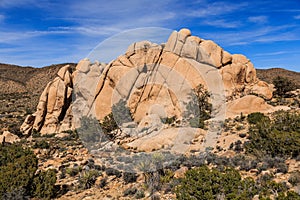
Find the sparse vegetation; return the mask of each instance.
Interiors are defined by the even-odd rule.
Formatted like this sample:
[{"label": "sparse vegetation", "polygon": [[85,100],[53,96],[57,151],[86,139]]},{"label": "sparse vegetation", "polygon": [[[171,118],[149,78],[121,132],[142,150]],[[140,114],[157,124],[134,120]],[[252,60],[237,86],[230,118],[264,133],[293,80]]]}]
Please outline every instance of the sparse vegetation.
[{"label": "sparse vegetation", "polygon": [[209,101],[210,94],[209,93],[204,87],[204,86],[200,84],[193,91],[189,96],[190,100],[186,106],[187,111],[185,114],[186,118],[188,119],[190,124],[192,127],[201,128],[205,128],[205,124],[204,121],[210,119],[211,117],[212,105]]},{"label": "sparse vegetation", "polygon": [[49,149],[50,148],[50,144],[46,141],[44,140],[40,140],[36,142],[33,146],[34,149],[38,148],[45,149]]},{"label": "sparse vegetation", "polygon": [[275,87],[276,90],[275,90],[274,94],[280,97],[286,97],[286,93],[288,92],[296,89],[296,84],[292,81],[285,77],[279,76],[277,76],[277,77],[273,79],[273,83]]},{"label": "sparse vegetation", "polygon": [[283,156],[296,158],[299,154],[300,150],[300,115],[283,111],[278,112],[274,113],[274,120],[270,122],[269,120],[263,120],[259,122],[254,126],[250,128],[249,135],[250,141],[245,144],[246,152],[254,154],[260,157],[263,155],[271,155],[272,157],[279,156]]},{"label": "sparse vegetation", "polygon": [[36,174],[37,168],[37,159],[35,155],[27,148],[23,149],[21,146],[15,145],[9,145],[5,146],[0,146],[0,198],[4,199],[13,198],[11,197],[17,198],[14,194],[21,198],[25,198],[25,196],[42,198],[49,199],[55,196],[55,190],[56,174],[53,170],[42,172]]},{"label": "sparse vegetation", "polygon": [[56,174],[55,170],[46,170],[48,171],[43,171],[38,174],[34,177],[33,182],[31,186],[31,189],[33,193],[32,196],[43,199],[49,199],[55,197],[56,191],[55,185],[56,181]]},{"label": "sparse vegetation", "polygon": [[246,178],[242,179],[238,171],[234,169],[230,168],[226,168],[220,169],[215,168],[209,169],[206,165],[201,167],[195,168],[188,171],[183,179],[180,180],[179,185],[175,188],[176,194],[178,199],[201,199],[205,200],[224,199],[252,199],[255,195],[259,195],[260,199],[269,199],[272,195],[277,199],[299,199],[300,196],[294,192],[288,190],[284,183],[277,183],[272,180],[271,175],[263,176],[256,181],[251,178]]},{"label": "sparse vegetation", "polygon": [[247,116],[247,119],[250,124],[256,124],[263,121],[269,121],[269,117],[265,116],[264,114],[259,112],[254,112],[256,113],[252,113]]},{"label": "sparse vegetation", "polygon": [[228,168],[224,171],[220,171],[216,169],[209,169],[206,165],[198,168],[192,169],[187,172],[185,178],[181,180],[179,185],[176,188],[176,194],[178,199],[197,199],[202,200],[226,199],[251,199],[257,192],[254,180],[249,178],[242,180],[240,174],[235,170]]},{"label": "sparse vegetation", "polygon": [[101,173],[99,171],[95,170],[87,170],[89,171],[84,171],[80,174],[79,178],[79,182],[80,188],[84,189],[88,189],[92,187],[95,183],[96,179]]}]

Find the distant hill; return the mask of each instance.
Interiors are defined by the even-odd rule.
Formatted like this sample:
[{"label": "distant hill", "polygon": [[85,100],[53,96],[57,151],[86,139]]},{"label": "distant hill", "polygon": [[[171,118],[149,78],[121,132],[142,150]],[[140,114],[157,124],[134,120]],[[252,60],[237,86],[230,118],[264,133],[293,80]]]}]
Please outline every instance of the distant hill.
[{"label": "distant hill", "polygon": [[273,79],[279,76],[285,77],[291,80],[297,84],[298,88],[300,87],[300,73],[298,72],[290,71],[285,69],[279,68],[272,68],[270,69],[256,69],[257,73],[257,77],[260,79],[269,83],[272,83]]},{"label": "distant hill", "polygon": [[40,95],[45,87],[47,83],[54,79],[59,69],[67,64],[69,64],[74,67],[77,64],[71,63],[67,63],[59,64],[48,66],[42,68],[24,67],[19,66],[15,65],[7,64],[0,63],[0,104],[1,108],[0,113],[6,113],[9,109],[8,104],[11,104],[11,101],[13,101],[14,106],[13,110],[17,111],[22,109],[22,107],[25,108],[30,112],[34,112],[36,108]]},{"label": "distant hill", "polygon": [[42,68],[24,67],[13,65],[0,63],[0,94],[19,93],[27,92],[36,94],[40,94],[48,82],[55,78],[56,74],[61,67],[67,64],[74,66],[77,64],[71,63],[66,63],[48,66]]}]

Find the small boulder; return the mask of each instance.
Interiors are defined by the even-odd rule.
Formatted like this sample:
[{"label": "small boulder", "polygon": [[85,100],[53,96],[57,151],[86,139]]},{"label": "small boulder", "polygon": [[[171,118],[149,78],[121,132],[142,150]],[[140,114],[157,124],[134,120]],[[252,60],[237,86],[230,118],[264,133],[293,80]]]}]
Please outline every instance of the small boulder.
[{"label": "small boulder", "polygon": [[0,135],[0,143],[5,143],[3,142],[12,143],[10,144],[17,142],[21,141],[20,140],[20,138],[16,135],[13,134],[8,131],[4,131],[2,135]]}]

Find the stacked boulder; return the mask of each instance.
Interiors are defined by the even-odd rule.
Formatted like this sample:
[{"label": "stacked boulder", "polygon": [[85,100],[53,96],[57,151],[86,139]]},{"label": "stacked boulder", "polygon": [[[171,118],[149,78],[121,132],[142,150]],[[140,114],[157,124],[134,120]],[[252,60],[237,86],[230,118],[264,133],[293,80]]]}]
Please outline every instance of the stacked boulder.
[{"label": "stacked boulder", "polygon": [[[149,115],[157,115],[161,118],[172,117],[180,118],[185,111],[185,106],[192,90],[201,84],[207,89],[215,88],[215,93],[222,93],[228,103],[252,94],[256,95],[250,98],[252,102],[260,102],[272,98],[273,86],[257,79],[255,69],[249,59],[242,55],[236,54],[232,55],[210,40],[205,40],[191,34],[190,30],[182,28],[179,32],[174,31],[165,44],[157,44],[146,41],[137,42],[129,46],[126,52],[108,64],[96,62],[92,63],[87,59],[80,61],[72,74],[69,66],[65,66],[58,72],[57,77],[47,85],[40,98],[36,113],[27,117],[21,129],[25,134],[29,134],[33,128],[43,134],[55,133],[78,128],[78,120],[83,116],[92,116],[100,121],[112,112],[112,107],[122,101],[126,103],[134,122],[138,123]],[[269,105],[265,106],[267,112]]]}]

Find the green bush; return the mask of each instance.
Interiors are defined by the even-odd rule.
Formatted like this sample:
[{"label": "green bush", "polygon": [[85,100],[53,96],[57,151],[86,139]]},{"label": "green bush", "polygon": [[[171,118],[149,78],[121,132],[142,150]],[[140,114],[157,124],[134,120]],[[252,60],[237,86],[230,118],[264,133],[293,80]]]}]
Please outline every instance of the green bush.
[{"label": "green bush", "polygon": [[300,198],[299,194],[295,193],[297,192],[292,191],[288,191],[286,197],[285,195],[281,193],[281,195],[276,199],[281,200],[300,200]]},{"label": "green bush", "polygon": [[300,172],[298,171],[291,173],[289,178],[288,181],[290,183],[294,186],[295,186],[300,183]]},{"label": "green bush", "polygon": [[16,144],[11,145],[1,145],[0,148],[0,199],[23,199],[29,197],[33,197],[44,198],[48,199],[55,196],[54,190],[56,179],[56,173],[52,170],[36,174],[38,164],[38,160],[32,151],[28,148],[24,148],[24,149]]},{"label": "green bush", "polygon": [[212,105],[209,101],[210,96],[209,91],[205,90],[204,86],[200,84],[193,91],[190,95],[189,97],[189,101],[186,106],[187,112],[186,110],[185,117],[189,119],[189,122],[191,127],[200,128],[205,128],[205,124],[204,121],[210,119],[211,117]]},{"label": "green bush", "polygon": [[49,170],[40,172],[40,173],[36,175],[33,181],[32,188],[33,193],[32,196],[45,199],[49,199],[53,197],[55,197],[56,187],[55,189],[56,178],[56,174],[55,170],[51,170],[51,169]]},{"label": "green bush", "polygon": [[223,172],[216,169],[209,169],[206,165],[201,167],[192,169],[188,171],[175,190],[178,199],[196,199],[200,200],[231,199],[251,199],[257,192],[253,179],[249,178],[242,180],[240,174],[236,170],[228,168]]},{"label": "green bush", "polygon": [[32,137],[35,138],[41,137],[41,133],[39,132],[35,129],[33,129],[32,132]]},{"label": "green bush", "polygon": [[285,183],[277,183],[273,181],[273,177],[269,175],[261,176],[255,181],[249,177],[242,179],[238,171],[234,169],[230,168],[226,168],[220,169],[215,168],[209,169],[206,165],[201,167],[195,168],[187,171],[184,178],[179,180],[179,184],[175,187],[175,191],[177,198],[182,200],[184,199],[188,200],[193,199],[202,200],[210,200],[221,199],[225,200],[240,199],[242,200],[247,199],[253,199],[254,195],[259,195],[259,199],[271,199],[271,195],[275,197],[275,199],[286,200],[294,199],[296,200],[300,197],[296,192],[289,191]]},{"label": "green bush", "polygon": [[101,173],[99,171],[95,170],[88,170],[90,171],[85,171],[80,175],[79,180],[80,188],[84,189],[88,189],[92,187],[94,185],[97,178],[98,177],[99,177]]},{"label": "green bush", "polygon": [[20,146],[16,145],[10,145],[6,146],[0,146],[0,198],[6,193],[11,192],[16,189],[20,190],[24,190],[27,195],[30,191],[30,185],[34,177],[34,175],[37,169],[37,159],[33,152],[28,149],[24,149]]},{"label": "green bush", "polygon": [[295,158],[299,156],[300,148],[300,114],[296,114],[282,111],[274,113],[273,121],[262,121],[258,123],[254,126],[250,128],[249,133],[249,142],[245,143],[246,152],[251,154],[255,154],[256,156],[261,157],[265,155],[269,155],[273,157],[278,156],[292,157]]},{"label": "green bush", "polygon": [[[113,113],[108,114],[110,115],[105,116],[105,117],[101,123],[100,124],[102,129],[104,133],[110,136],[111,131],[118,129],[118,125],[114,119]],[[112,135],[111,137],[113,137]]]},{"label": "green bush", "polygon": [[123,196],[131,196],[135,194],[136,194],[137,190],[134,186],[133,188],[128,188],[123,192]]},{"label": "green bush", "polygon": [[287,78],[281,76],[277,76],[277,77],[273,79],[273,83],[275,87],[276,90],[275,90],[274,94],[279,96],[281,97],[285,97],[287,92],[291,91],[296,89],[296,84],[292,81]]},{"label": "green bush", "polygon": [[145,197],[145,193],[144,190],[138,190],[135,194],[135,198],[138,199],[144,198]]},{"label": "green bush", "polygon": [[35,142],[35,143],[32,148],[37,149],[35,148],[48,149],[50,148],[50,144],[44,140],[42,140]]},{"label": "green bush", "polygon": [[81,170],[79,167],[75,167],[71,168],[67,168],[66,171],[67,174],[73,177],[77,175]]},{"label": "green bush", "polygon": [[258,112],[254,112],[256,113],[252,113],[247,116],[247,119],[250,124],[256,124],[266,120],[267,122],[269,119],[270,118],[264,115],[265,114]]},{"label": "green bush", "polygon": [[89,146],[88,144],[93,143],[95,143],[101,140],[101,128],[99,122],[96,118],[94,118],[83,116],[80,120],[81,124],[80,128],[79,128],[75,131],[79,133],[78,134],[83,142],[87,144],[86,146],[90,147]]},{"label": "green bush", "polygon": [[126,184],[131,183],[137,182],[136,181],[138,176],[136,173],[132,172],[123,172],[123,178]]},{"label": "green bush", "polygon": [[112,110],[113,116],[114,121],[121,125],[124,123],[131,122],[133,121],[131,115],[129,107],[128,108],[126,100],[121,99],[120,101],[112,106]]},{"label": "green bush", "polygon": [[167,117],[162,119],[163,123],[166,124],[173,124],[176,120],[176,116],[171,116],[173,117]]}]

